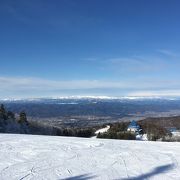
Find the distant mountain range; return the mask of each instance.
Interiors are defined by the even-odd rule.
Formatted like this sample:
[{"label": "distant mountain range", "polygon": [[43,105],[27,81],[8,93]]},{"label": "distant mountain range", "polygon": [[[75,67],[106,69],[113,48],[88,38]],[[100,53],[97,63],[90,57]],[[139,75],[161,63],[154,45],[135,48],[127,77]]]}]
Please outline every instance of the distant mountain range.
[{"label": "distant mountain range", "polygon": [[69,97],[47,98],[19,99],[6,99],[0,100],[0,104],[3,103],[8,109],[16,114],[20,113],[21,111],[25,111],[29,119],[36,121],[40,121],[47,122],[48,124],[52,123],[64,126],[80,126],[84,127],[85,126],[116,122],[123,121],[140,120],[149,117],[161,117],[180,116],[180,98],[178,97],[120,97],[94,96],[67,96]]},{"label": "distant mountain range", "polygon": [[96,96],[67,96],[69,97],[47,98],[23,99],[6,99],[0,100],[0,103],[4,104],[11,110],[18,113],[23,110],[26,111],[29,116],[36,117],[48,117],[71,116],[81,116],[85,115],[92,116],[104,116],[119,117],[128,116],[134,114],[140,114],[142,115],[149,112],[155,113],[172,111],[173,110],[180,111],[180,99],[177,97],[172,98],[164,97],[158,97],[154,98],[146,97],[118,97]]},{"label": "distant mountain range", "polygon": [[180,100],[180,97],[176,96],[120,96],[122,97],[114,96],[61,96],[57,97],[52,97],[34,98],[2,98],[1,97],[0,102],[7,101],[30,101],[28,102],[35,101],[45,101],[50,100],[48,101],[57,100]]}]

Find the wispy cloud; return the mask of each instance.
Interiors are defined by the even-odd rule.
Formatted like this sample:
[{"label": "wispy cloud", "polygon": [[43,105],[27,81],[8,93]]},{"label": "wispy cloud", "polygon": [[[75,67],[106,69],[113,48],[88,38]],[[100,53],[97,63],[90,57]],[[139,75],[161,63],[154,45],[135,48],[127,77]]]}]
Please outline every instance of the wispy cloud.
[{"label": "wispy cloud", "polygon": [[83,89],[102,88],[110,88],[108,87],[119,88],[124,87],[123,83],[115,82],[110,82],[94,80],[80,80],[62,81],[57,81],[44,79],[36,78],[20,78],[22,77],[17,78],[5,77],[0,77],[0,82],[1,90],[4,89],[8,88],[21,89],[25,89],[23,90],[29,89],[40,90],[44,89],[48,90],[55,89]]},{"label": "wispy cloud", "polygon": [[[177,72],[178,72],[177,65],[180,65],[179,59],[180,55],[180,54],[177,53],[169,50],[161,49],[160,50],[156,50],[146,54],[140,54],[124,56],[108,58],[86,58],[86,62],[91,63],[96,69],[97,67],[101,70],[107,71],[108,72],[112,74],[121,75],[122,77],[126,77],[130,76],[134,78],[134,77],[141,76],[149,76],[149,77],[157,75],[158,76],[162,76],[166,75],[170,73],[173,74]],[[172,59],[174,60],[172,63]]]},{"label": "wispy cloud", "polygon": [[128,92],[128,96],[132,96],[143,97],[153,97],[157,96],[155,97],[170,96],[180,96],[180,90],[157,90],[155,91],[137,91],[129,93]]},{"label": "wispy cloud", "polygon": [[[0,93],[2,97],[1,98],[8,96],[6,95],[11,95],[12,97],[17,95],[17,93],[20,97],[22,92],[22,96],[28,96],[33,94],[36,95],[40,94],[41,96],[45,96],[49,95],[53,96],[54,92],[70,90],[73,92],[75,90],[81,90],[88,91],[90,96],[92,91],[96,89],[101,89],[101,90],[104,95],[103,91],[108,89],[111,90],[116,89],[120,92],[123,90],[127,96],[129,92],[133,93],[128,95],[143,95],[144,97],[144,94],[148,95],[147,92],[153,95],[157,94],[156,93],[160,94],[163,88],[164,95],[167,91],[167,94],[171,94],[171,91],[173,96],[179,87],[180,89],[180,82],[176,81],[149,80],[140,79],[132,80],[127,81],[127,80],[112,81],[90,80],[82,80],[60,81],[56,81],[38,78],[6,77],[0,77]],[[121,96],[121,92],[117,95]],[[168,83],[168,87],[167,86]]]},{"label": "wispy cloud", "polygon": [[[102,70],[102,66],[105,70],[108,70],[114,73],[121,73],[119,74],[126,76],[135,74],[133,75],[137,76],[138,75],[143,76],[147,74],[158,73],[162,73],[168,69],[170,67],[167,61],[160,57],[153,55],[149,56],[147,55],[141,56],[135,56],[115,58],[110,58],[101,60],[101,58],[98,62],[97,64]],[[95,60],[94,62],[91,63],[95,63]]]},{"label": "wispy cloud", "polygon": [[170,50],[164,49],[160,49],[156,51],[166,56],[173,57],[180,57],[180,54],[178,53],[176,53]]}]

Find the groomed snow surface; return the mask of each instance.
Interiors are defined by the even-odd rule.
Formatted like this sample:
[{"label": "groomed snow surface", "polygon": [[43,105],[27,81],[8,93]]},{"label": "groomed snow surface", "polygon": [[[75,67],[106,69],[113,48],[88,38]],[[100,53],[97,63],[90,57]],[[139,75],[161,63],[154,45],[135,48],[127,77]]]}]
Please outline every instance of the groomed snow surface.
[{"label": "groomed snow surface", "polygon": [[108,125],[104,128],[100,129],[95,132],[96,135],[100,134],[98,133],[103,133],[107,132],[110,128],[110,126]]},{"label": "groomed snow surface", "polygon": [[180,143],[165,143],[159,142],[137,141],[106,140],[100,139],[85,139],[85,138],[45,136],[22,135],[0,134],[0,180],[21,180],[30,179],[45,180],[68,179],[73,180],[100,179],[104,180],[109,179],[131,179],[135,180],[148,179],[156,179],[160,180],[175,179],[180,179]]}]

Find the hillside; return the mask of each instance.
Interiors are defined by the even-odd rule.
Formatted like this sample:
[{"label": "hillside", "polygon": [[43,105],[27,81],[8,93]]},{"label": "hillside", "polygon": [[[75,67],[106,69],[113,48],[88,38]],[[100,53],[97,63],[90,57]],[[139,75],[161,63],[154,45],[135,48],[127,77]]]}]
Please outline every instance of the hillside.
[{"label": "hillside", "polygon": [[0,134],[0,179],[5,180],[12,179],[10,180],[39,179],[84,179],[143,179],[147,178],[156,179],[180,179],[180,150],[180,143],[145,142],[139,141],[127,141],[113,140],[93,139],[47,136],[45,136]]}]

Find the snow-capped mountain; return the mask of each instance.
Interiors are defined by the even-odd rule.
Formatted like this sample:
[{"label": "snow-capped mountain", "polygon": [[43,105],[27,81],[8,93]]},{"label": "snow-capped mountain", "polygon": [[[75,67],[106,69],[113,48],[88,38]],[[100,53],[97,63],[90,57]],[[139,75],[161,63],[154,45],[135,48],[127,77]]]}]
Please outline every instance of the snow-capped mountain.
[{"label": "snow-capped mountain", "polygon": [[55,100],[180,100],[180,97],[166,96],[120,96],[122,97],[114,96],[59,96],[57,97],[51,97],[33,98],[8,98],[0,99],[1,102],[8,102],[23,101],[32,102],[45,101],[50,100],[48,101]]}]

